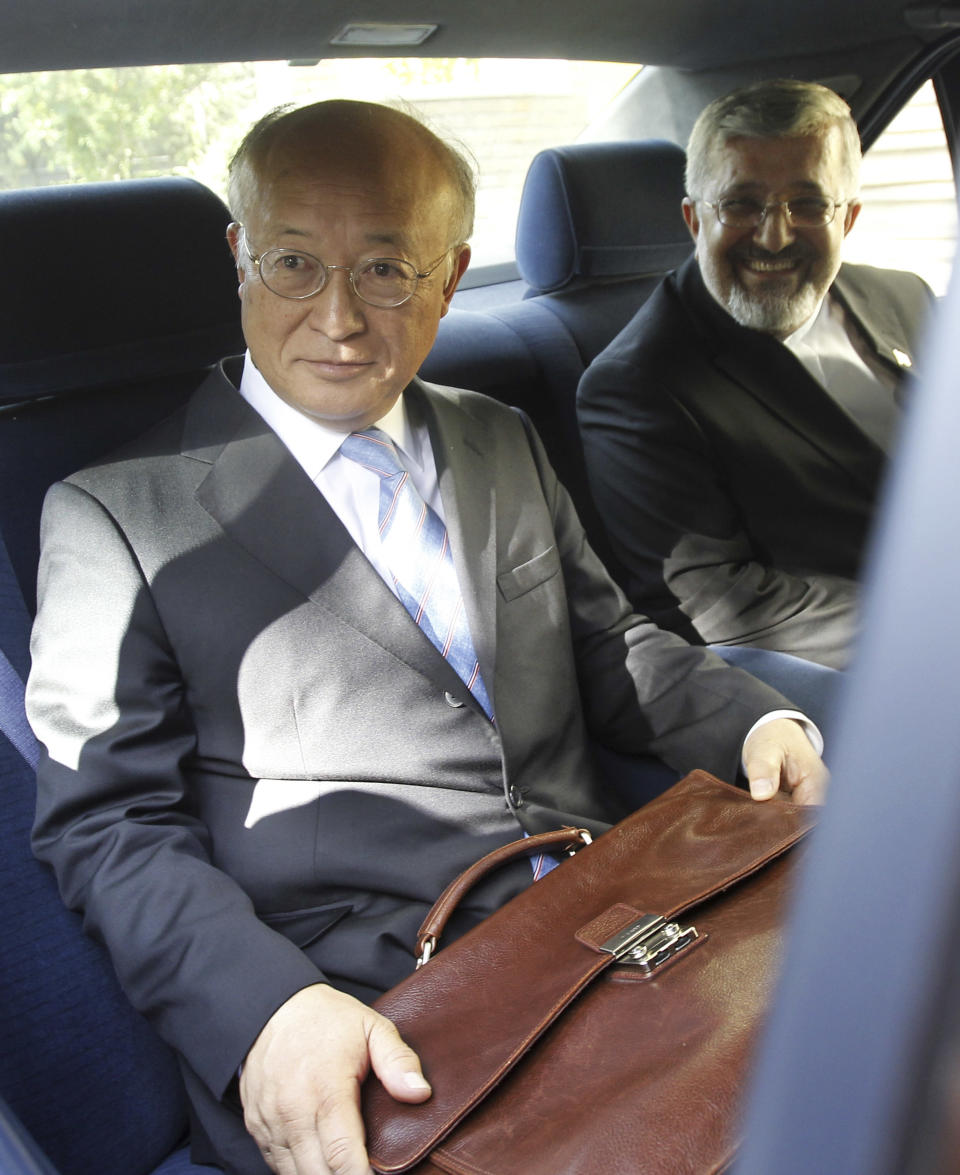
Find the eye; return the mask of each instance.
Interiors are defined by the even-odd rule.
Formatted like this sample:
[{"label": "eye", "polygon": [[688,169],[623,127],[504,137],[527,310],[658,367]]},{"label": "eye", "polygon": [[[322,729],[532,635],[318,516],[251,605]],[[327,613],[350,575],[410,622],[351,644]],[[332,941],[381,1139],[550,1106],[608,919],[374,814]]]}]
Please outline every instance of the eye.
[{"label": "eye", "polygon": [[368,274],[372,277],[380,280],[391,281],[401,280],[409,276],[409,268],[402,262],[390,259],[375,259],[367,264],[364,268],[364,274]]},{"label": "eye", "polygon": [[800,197],[789,201],[789,207],[792,214],[796,216],[809,217],[815,217],[822,216],[831,205],[830,201],[822,197]]},{"label": "eye", "polygon": [[310,280],[315,279],[321,264],[308,254],[289,250],[273,249],[267,251],[261,259],[261,271],[270,279],[277,280],[306,279]]},{"label": "eye", "polygon": [[374,258],[365,262],[355,271],[354,288],[359,296],[373,305],[388,307],[402,304],[411,296],[416,286],[417,278],[416,270],[409,262],[394,258]]},{"label": "eye", "polygon": [[273,263],[275,268],[292,272],[296,272],[302,270],[308,266],[308,260],[304,255],[297,253],[281,253],[276,255]]},{"label": "eye", "polygon": [[762,206],[759,201],[753,199],[738,197],[721,199],[717,204],[721,212],[729,214],[736,217],[754,215],[762,211]]}]

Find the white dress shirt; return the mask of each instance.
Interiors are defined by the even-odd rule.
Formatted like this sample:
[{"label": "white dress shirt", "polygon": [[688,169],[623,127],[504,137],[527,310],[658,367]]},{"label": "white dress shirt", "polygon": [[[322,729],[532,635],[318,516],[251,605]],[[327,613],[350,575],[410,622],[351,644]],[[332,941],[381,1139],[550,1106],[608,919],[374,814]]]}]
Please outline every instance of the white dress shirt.
[{"label": "white dress shirt", "polygon": [[823,300],[817,312],[783,341],[813,377],[884,452],[889,452],[900,414],[895,395],[898,384],[895,374],[878,361],[840,301],[828,294]]},{"label": "white dress shirt", "polygon": [[[278,436],[326,499],[351,536],[390,588],[396,594],[392,576],[384,563],[378,529],[380,476],[357,462],[341,455],[339,449],[347,434],[313,420],[274,394],[247,352],[239,392]],[[400,452],[403,463],[422,498],[445,521],[432,448],[426,426],[415,427],[410,423],[402,395],[376,426],[388,435]]]}]

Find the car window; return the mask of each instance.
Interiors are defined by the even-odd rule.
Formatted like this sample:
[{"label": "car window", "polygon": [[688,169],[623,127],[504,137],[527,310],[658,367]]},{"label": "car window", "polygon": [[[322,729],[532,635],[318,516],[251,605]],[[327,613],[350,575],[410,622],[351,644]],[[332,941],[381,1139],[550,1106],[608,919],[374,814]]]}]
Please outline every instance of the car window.
[{"label": "car window", "polygon": [[865,154],[862,171],[863,210],[845,245],[844,259],[867,264],[909,270],[920,274],[938,294],[944,294],[950,276],[957,230],[956,192],[949,149],[933,85],[929,82],[921,87]]},{"label": "car window", "polygon": [[226,162],[252,120],[277,105],[340,97],[412,103],[440,134],[461,143],[476,160],[479,174],[474,266],[511,261],[519,195],[531,157],[543,147],[572,142],[638,71],[637,65],[547,60],[379,58],[300,62],[274,62],[69,71],[0,76],[0,189],[175,174],[193,176],[224,196]]}]

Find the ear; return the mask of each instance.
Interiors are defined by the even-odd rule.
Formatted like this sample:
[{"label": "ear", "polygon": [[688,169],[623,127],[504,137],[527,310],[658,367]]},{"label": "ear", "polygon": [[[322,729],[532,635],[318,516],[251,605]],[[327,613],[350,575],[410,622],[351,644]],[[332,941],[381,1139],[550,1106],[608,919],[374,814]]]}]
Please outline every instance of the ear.
[{"label": "ear", "polygon": [[226,239],[234,258],[239,279],[239,287],[238,294],[242,295],[246,274],[241,260],[240,249],[240,241],[242,226],[237,222],[232,222],[227,226]]},{"label": "ear", "polygon": [[700,223],[695,201],[689,197],[684,197],[682,201],[682,211],[684,220],[688,228],[694,241],[696,241],[698,237],[700,229]]},{"label": "ear", "polygon": [[445,316],[450,307],[450,302],[457,287],[470,262],[471,250],[468,244],[460,246],[456,255],[452,272],[443,290],[443,299],[441,309],[441,317]]},{"label": "ear", "polygon": [[850,232],[862,208],[862,203],[858,200],[853,200],[848,203],[844,220],[844,237]]}]

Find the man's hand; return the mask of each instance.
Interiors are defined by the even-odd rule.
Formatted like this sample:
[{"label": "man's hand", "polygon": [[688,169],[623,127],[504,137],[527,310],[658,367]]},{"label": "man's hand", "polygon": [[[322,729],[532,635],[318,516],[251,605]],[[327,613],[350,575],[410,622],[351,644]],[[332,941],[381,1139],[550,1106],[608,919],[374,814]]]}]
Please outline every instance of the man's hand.
[{"label": "man's hand", "polygon": [[391,1095],[401,1102],[422,1102],[430,1096],[430,1087],[422,1076],[418,1056],[403,1042],[392,1023],[359,1001],[322,983],[296,992],[268,1021],[247,1055],[239,1084],[246,1125],[271,1169],[279,1175],[370,1175],[358,1091],[371,1067]]},{"label": "man's hand", "polygon": [[806,805],[819,804],[824,801],[829,774],[824,764],[807,737],[801,724],[790,718],[777,718],[758,727],[745,742],[743,756],[751,794],[755,800],[770,800],[781,788],[795,802]]}]

